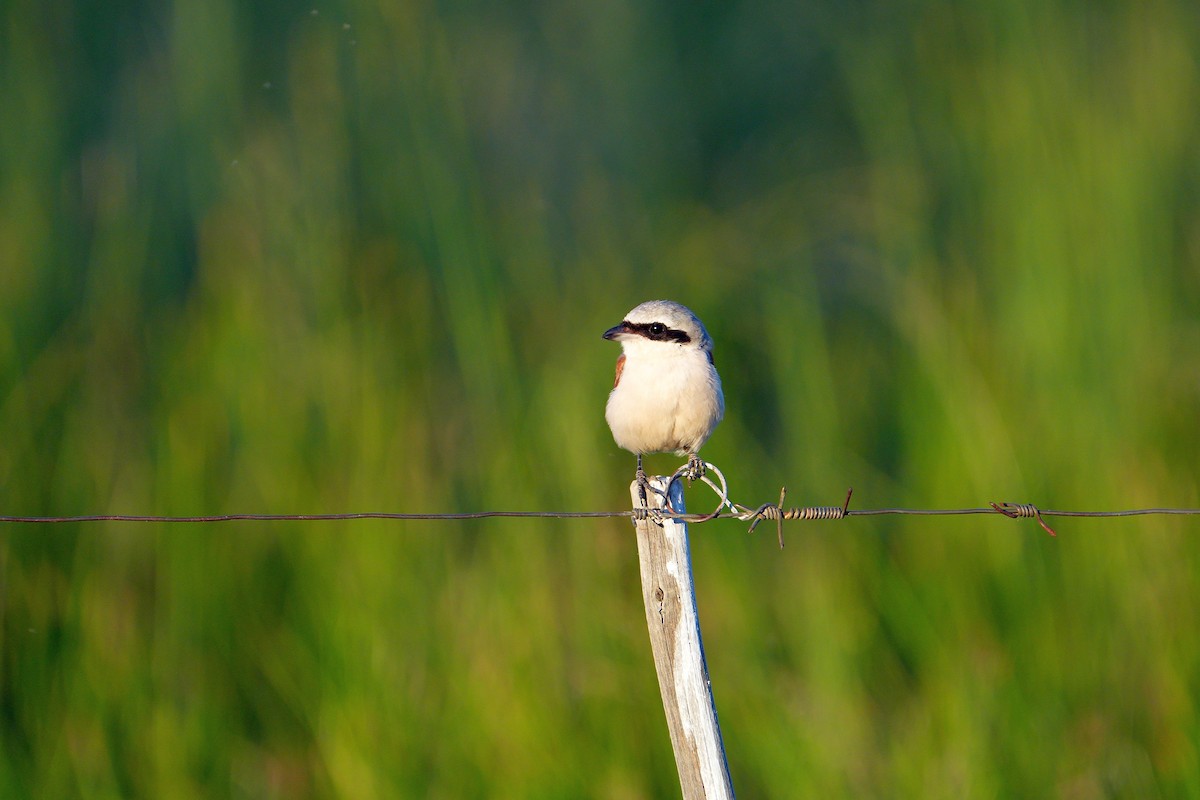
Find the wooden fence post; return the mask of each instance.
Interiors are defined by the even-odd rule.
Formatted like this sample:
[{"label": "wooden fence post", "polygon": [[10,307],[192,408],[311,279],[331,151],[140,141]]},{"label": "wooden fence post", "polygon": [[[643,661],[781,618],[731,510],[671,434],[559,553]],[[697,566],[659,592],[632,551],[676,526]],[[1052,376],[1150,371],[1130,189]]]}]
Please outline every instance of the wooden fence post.
[{"label": "wooden fence post", "polygon": [[[656,671],[684,800],[730,798],[734,795],[704,655],[695,597],[686,522],[665,519],[660,525],[650,520],[635,520],[643,596]],[[652,476],[649,484],[660,493],[647,491],[649,508],[665,508],[664,497],[670,478]],[[670,505],[677,511],[684,511],[682,480],[670,487]],[[641,505],[637,481],[630,485],[635,509]]]}]

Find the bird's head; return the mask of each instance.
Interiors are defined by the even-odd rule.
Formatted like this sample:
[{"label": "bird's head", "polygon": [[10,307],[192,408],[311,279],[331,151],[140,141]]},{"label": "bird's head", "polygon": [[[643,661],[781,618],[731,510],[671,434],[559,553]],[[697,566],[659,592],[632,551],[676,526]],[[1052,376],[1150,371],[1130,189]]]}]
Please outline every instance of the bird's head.
[{"label": "bird's head", "polygon": [[603,338],[620,342],[625,351],[668,352],[667,348],[700,350],[709,353],[712,348],[712,341],[698,317],[686,307],[673,301],[656,300],[642,303],[631,310],[620,324],[609,329],[603,334]]}]

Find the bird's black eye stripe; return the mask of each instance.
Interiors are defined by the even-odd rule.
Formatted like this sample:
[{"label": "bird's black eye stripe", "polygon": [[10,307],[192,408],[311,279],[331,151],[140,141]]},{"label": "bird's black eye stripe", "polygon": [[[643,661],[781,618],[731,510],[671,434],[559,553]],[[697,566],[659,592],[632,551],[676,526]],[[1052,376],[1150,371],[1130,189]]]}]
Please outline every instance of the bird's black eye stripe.
[{"label": "bird's black eye stripe", "polygon": [[628,330],[638,333],[649,339],[659,341],[671,341],[683,344],[689,343],[691,339],[688,334],[683,331],[670,328],[661,322],[641,323],[633,323],[626,321],[624,324]]}]

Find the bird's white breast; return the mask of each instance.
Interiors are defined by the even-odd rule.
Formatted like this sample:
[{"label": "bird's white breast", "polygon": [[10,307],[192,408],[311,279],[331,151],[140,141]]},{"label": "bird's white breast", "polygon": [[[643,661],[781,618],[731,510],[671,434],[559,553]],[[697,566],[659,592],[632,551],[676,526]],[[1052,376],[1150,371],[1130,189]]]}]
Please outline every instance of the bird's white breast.
[{"label": "bird's white breast", "polygon": [[636,453],[670,452],[695,453],[706,440],[723,415],[723,398],[719,377],[706,352],[694,347],[683,347],[667,343],[636,341],[626,347],[624,368],[606,406],[606,418],[618,446]]}]

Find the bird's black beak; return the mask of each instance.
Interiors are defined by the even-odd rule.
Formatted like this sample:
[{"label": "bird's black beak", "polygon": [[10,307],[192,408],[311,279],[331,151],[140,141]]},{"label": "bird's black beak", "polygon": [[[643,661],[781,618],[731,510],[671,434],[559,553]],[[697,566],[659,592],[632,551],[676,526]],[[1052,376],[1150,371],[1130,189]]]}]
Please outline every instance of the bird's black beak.
[{"label": "bird's black beak", "polygon": [[603,333],[603,338],[609,340],[618,340],[624,334],[628,334],[632,332],[628,322],[623,321],[622,323],[607,330]]}]

